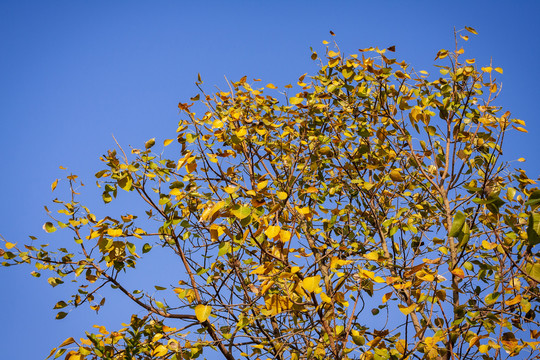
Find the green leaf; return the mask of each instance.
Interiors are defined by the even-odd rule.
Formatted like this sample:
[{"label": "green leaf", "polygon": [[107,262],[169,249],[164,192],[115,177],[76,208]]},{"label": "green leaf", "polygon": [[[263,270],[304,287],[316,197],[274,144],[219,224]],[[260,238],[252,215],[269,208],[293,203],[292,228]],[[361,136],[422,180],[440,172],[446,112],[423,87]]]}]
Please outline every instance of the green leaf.
[{"label": "green leaf", "polygon": [[540,190],[535,190],[537,191],[533,191],[529,197],[528,201],[526,201],[524,205],[535,205],[540,203]]},{"label": "green leaf", "polygon": [[466,246],[469,241],[470,237],[470,230],[469,225],[465,222],[458,236],[459,244],[459,248],[461,249],[465,246]]},{"label": "green leaf", "polygon": [[127,175],[117,180],[117,182],[120,187],[121,188],[126,191],[130,191],[132,186],[132,181],[131,176]]},{"label": "green leaf", "polygon": [[132,255],[136,255],[136,248],[135,244],[128,242],[126,243],[126,247],[128,250]]},{"label": "green leaf", "polygon": [[142,254],[147,253],[152,249],[152,246],[150,244],[146,243],[143,246],[142,252],[144,253]]},{"label": "green leaf", "polygon": [[164,309],[166,308],[164,304],[163,303],[159,301],[155,301],[156,306],[159,308]]},{"label": "green leaf", "polygon": [[238,205],[230,212],[239,219],[243,219],[247,217],[251,214],[251,210],[250,207],[244,206],[238,206]]},{"label": "green leaf", "polygon": [[528,226],[527,229],[528,241],[531,247],[532,246],[533,246],[539,243],[540,243],[540,213],[531,213],[529,216]]},{"label": "green leaf", "polygon": [[526,274],[532,278],[537,282],[540,282],[540,263],[533,263],[535,264],[528,263],[526,267]]},{"label": "green leaf", "polygon": [[104,192],[102,196],[104,202],[107,203],[111,202],[112,201],[112,197],[109,192]]},{"label": "green leaf", "polygon": [[65,312],[59,312],[58,314],[57,312],[56,319],[62,319],[66,317],[67,315],[67,313]]},{"label": "green leaf", "polygon": [[458,237],[465,223],[466,217],[461,211],[458,211],[455,215],[448,235],[451,237]]},{"label": "green leaf", "polygon": [[108,173],[108,170],[102,170],[98,172],[95,175],[96,178],[100,178],[104,176],[104,175]]},{"label": "green leaf", "polygon": [[56,231],[57,230],[51,222],[47,222],[43,225],[43,229],[48,233],[52,233]]},{"label": "green leaf", "polygon": [[67,303],[63,301],[59,301],[54,307],[53,309],[59,309],[67,307]]},{"label": "green leaf", "polygon": [[229,242],[222,242],[221,244],[220,242],[218,256],[222,256],[228,253],[231,247]]},{"label": "green leaf", "polygon": [[195,307],[195,312],[197,319],[199,322],[203,322],[207,320],[211,313],[212,309],[212,307],[207,305],[200,304]]},{"label": "green leaf", "polygon": [[487,295],[484,299],[485,303],[488,305],[494,304],[497,300],[499,298],[500,294],[499,292],[495,292]]}]

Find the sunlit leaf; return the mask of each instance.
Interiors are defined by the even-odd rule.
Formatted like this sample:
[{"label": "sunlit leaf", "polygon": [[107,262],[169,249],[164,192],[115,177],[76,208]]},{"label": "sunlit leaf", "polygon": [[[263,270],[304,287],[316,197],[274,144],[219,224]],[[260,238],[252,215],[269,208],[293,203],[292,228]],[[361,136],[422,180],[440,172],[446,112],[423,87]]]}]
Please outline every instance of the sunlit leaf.
[{"label": "sunlit leaf", "polygon": [[398,305],[398,306],[400,310],[404,315],[408,315],[412,313],[416,309],[417,305],[415,304],[411,304],[410,306],[406,306],[399,304]]},{"label": "sunlit leaf", "polygon": [[280,200],[284,200],[287,199],[288,196],[287,193],[280,191],[279,192],[278,190],[277,195]]},{"label": "sunlit leaf", "polygon": [[58,179],[57,179],[51,184],[51,188],[53,192],[57,186],[58,182]]},{"label": "sunlit leaf", "polygon": [[74,343],[75,343],[75,339],[71,337],[68,338],[61,343],[58,347],[64,347],[68,345],[70,345]]},{"label": "sunlit leaf", "polygon": [[43,229],[48,233],[51,233],[56,231],[57,230],[51,222],[47,222],[43,225]]},{"label": "sunlit leaf", "polygon": [[528,276],[529,276],[537,282],[540,282],[540,263],[536,263],[532,264],[528,263],[526,267],[526,272]]},{"label": "sunlit leaf", "polygon": [[311,292],[315,292],[320,289],[321,289],[319,285],[321,278],[320,274],[315,276],[309,277],[308,277],[302,280],[302,286],[306,291]]},{"label": "sunlit leaf", "polygon": [[241,220],[247,217],[251,214],[251,210],[249,207],[245,206],[238,206],[237,208],[233,208],[231,212],[232,212],[234,216]]},{"label": "sunlit leaf", "polygon": [[305,99],[296,97],[291,97],[290,99],[289,97],[289,102],[293,105],[297,105],[301,103]]},{"label": "sunlit leaf", "polygon": [[280,226],[269,226],[265,231],[265,233],[268,237],[272,239],[277,236],[280,232],[281,229]]},{"label": "sunlit leaf", "polygon": [[160,344],[153,350],[152,355],[158,357],[163,356],[167,354],[168,350],[165,346]]},{"label": "sunlit leaf", "polygon": [[478,35],[477,31],[473,28],[471,27],[465,26],[465,29],[471,33],[477,35]]},{"label": "sunlit leaf", "polygon": [[212,309],[212,306],[200,304],[195,307],[195,311],[196,317],[199,322],[203,322],[207,320],[209,317],[211,313]]}]

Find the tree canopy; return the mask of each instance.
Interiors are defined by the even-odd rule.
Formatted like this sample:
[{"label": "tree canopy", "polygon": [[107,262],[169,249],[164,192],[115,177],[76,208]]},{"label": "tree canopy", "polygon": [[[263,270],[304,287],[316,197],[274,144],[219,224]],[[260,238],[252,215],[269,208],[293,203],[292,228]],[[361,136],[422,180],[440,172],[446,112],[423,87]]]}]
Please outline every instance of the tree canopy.
[{"label": "tree canopy", "polygon": [[[179,106],[182,115],[174,139],[164,140],[164,147],[177,142],[178,151],[162,150],[152,138],[140,148],[109,150],[101,159],[105,167],[96,174],[104,202],[120,202],[128,196],[138,198],[144,211],[98,217],[79,200],[81,180],[73,174],[51,186],[67,186],[70,197],[55,200],[45,232],[70,231],[75,241],[69,246],[53,249],[38,238],[25,245],[6,241],[0,252],[4,265],[32,264],[34,277],[46,272],[52,287],[73,279],[78,286],[71,296],[55,304],[60,320],[73,308],[87,305],[98,312],[106,300],[98,294],[103,286],[110,286],[138,305],[146,316],[135,315],[120,329],[108,330],[103,327],[79,340],[70,338],[51,351],[50,357],[72,359],[189,359],[193,358],[258,359],[496,359],[517,356],[538,358],[539,295],[540,191],[524,171],[501,159],[506,131],[526,132],[523,120],[515,119],[497,103],[502,69],[465,58],[461,44],[476,30],[469,28],[457,33],[455,50],[439,50],[432,75],[390,56],[396,49],[368,48],[346,57],[334,43],[321,54],[313,52],[311,58],[321,66],[318,72],[282,89],[243,78],[214,93],[206,93],[199,77],[200,94]],[[126,272],[136,272],[138,262],[158,251],[169,251],[185,269],[174,284],[134,290],[122,282]]]}]

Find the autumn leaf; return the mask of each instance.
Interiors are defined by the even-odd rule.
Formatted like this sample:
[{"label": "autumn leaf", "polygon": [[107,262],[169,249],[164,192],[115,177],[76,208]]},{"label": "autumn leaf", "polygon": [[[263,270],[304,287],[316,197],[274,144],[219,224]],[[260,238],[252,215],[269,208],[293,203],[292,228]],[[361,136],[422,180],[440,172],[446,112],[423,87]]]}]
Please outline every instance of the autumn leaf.
[{"label": "autumn leaf", "polygon": [[321,278],[320,274],[315,276],[309,277],[308,277],[303,280],[302,281],[302,286],[306,291],[311,292],[316,292],[322,289],[320,287],[319,285]]},{"label": "autumn leaf", "polygon": [[196,317],[199,322],[205,322],[209,317],[211,313],[212,309],[212,306],[200,304],[195,307],[195,311]]}]

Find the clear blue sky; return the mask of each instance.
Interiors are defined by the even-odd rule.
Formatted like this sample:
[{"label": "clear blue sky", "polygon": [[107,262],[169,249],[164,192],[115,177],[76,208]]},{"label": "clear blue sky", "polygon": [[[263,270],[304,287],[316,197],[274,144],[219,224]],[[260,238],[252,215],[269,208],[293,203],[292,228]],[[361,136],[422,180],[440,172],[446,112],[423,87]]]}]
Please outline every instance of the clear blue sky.
[{"label": "clear blue sky", "polygon": [[[224,76],[234,81],[244,75],[281,85],[293,82],[305,72],[314,72],[309,46],[322,51],[321,40],[330,39],[329,30],[334,31],[341,49],[348,53],[364,47],[397,45],[397,55],[420,69],[432,70],[431,65],[438,49],[453,47],[453,29],[471,25],[480,33],[467,44],[466,52],[487,65],[492,56],[494,65],[504,68],[503,92],[499,102],[516,117],[527,121],[529,135],[515,134],[507,138],[505,158],[511,160],[523,156],[530,177],[537,178],[540,169],[539,152],[540,124],[537,117],[540,77],[539,71],[540,3],[536,1],[162,1],[43,1],[5,0],[0,3],[0,131],[3,146],[0,215],[0,232],[8,241],[22,243],[32,234],[50,241],[56,246],[69,239],[69,235],[46,236],[40,226],[47,220],[43,207],[52,201],[51,181],[66,174],[57,167],[61,165],[84,178],[90,187],[95,181],[93,174],[100,169],[99,156],[114,145],[111,133],[124,145],[139,146],[153,136],[159,141],[173,137],[179,119],[177,103],[194,95],[197,73],[201,73],[207,89],[224,85]],[[62,298],[63,288],[50,288],[45,278],[35,279],[29,275],[30,267],[0,268],[0,306],[2,313],[0,332],[0,358],[13,360],[45,358],[51,349],[70,336],[79,337],[96,322],[118,329],[122,321],[129,321],[130,308],[120,296],[111,296],[99,317],[85,309],[73,312],[63,321],[54,320],[53,305]],[[104,210],[99,201],[90,201],[90,207]]]}]

